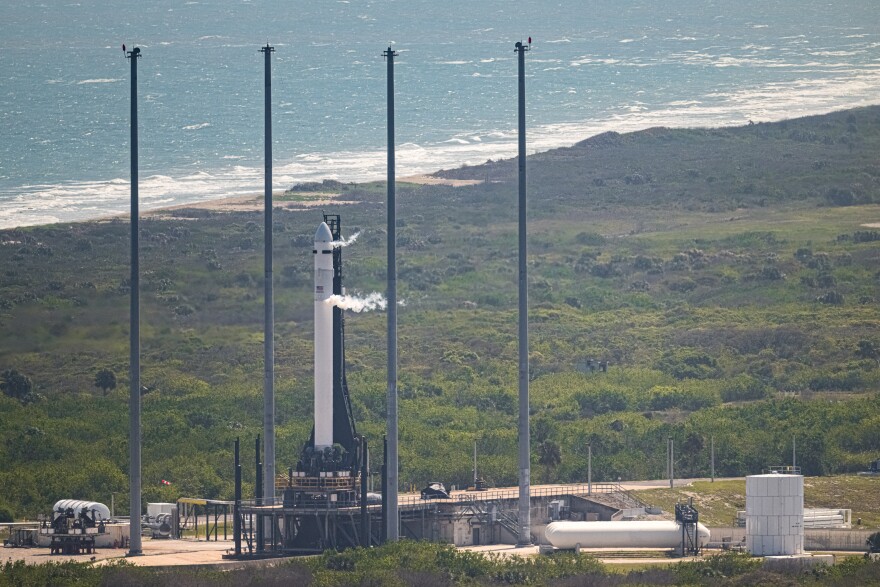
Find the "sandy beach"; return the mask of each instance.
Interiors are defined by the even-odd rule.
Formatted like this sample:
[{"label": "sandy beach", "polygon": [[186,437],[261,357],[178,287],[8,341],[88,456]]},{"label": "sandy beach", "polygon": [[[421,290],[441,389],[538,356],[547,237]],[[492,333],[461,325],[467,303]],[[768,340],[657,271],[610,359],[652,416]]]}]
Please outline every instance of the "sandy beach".
[{"label": "sandy beach", "polygon": [[[264,196],[260,193],[194,202],[163,207],[143,212],[141,217],[159,217],[171,214],[178,210],[187,209],[206,210],[216,212],[250,212],[263,210]],[[341,194],[328,192],[296,192],[296,198],[286,199],[288,191],[276,191],[273,195],[273,207],[291,210],[302,210],[323,206],[353,204],[357,202],[340,199]],[[415,175],[397,179],[397,183],[409,183],[427,185],[447,185],[455,187],[480,184],[482,180],[471,180],[449,179],[428,175]]]}]

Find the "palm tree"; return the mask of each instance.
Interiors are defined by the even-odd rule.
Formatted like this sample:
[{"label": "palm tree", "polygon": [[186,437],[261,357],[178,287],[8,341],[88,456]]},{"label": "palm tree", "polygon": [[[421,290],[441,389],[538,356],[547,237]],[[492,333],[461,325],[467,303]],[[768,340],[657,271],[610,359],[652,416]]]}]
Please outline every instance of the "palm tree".
[{"label": "palm tree", "polygon": [[549,484],[552,471],[556,469],[561,463],[562,458],[560,446],[553,440],[547,439],[537,445],[538,463],[544,467],[544,482]]}]

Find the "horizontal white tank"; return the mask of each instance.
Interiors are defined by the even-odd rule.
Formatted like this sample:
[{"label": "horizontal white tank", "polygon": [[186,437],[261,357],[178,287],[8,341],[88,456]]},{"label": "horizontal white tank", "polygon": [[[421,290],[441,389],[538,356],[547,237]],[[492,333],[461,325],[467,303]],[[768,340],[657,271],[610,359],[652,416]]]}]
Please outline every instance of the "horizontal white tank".
[{"label": "horizontal white tank", "polygon": [[[682,544],[682,526],[674,521],[605,521],[583,522],[557,521],[549,524],[545,530],[545,537],[552,546],[559,549],[592,548],[676,548]],[[704,525],[697,523],[697,542],[701,547],[709,541],[710,532]]]},{"label": "horizontal white tank", "polygon": [[61,510],[73,509],[74,513],[78,516],[84,507],[88,510],[90,516],[93,509],[94,510],[95,520],[110,520],[110,511],[108,507],[102,503],[80,500],[66,499],[57,501],[53,507],[53,514]]}]

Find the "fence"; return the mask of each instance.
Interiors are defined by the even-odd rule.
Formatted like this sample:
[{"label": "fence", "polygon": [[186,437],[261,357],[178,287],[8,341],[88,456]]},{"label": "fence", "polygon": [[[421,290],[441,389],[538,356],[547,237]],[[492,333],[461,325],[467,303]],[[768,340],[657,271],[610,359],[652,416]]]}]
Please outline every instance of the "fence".
[{"label": "fence", "polygon": [[[804,532],[804,551],[851,551],[862,552],[866,550],[866,540],[875,530],[822,529],[812,529],[806,528]],[[745,528],[739,527],[715,527],[710,529],[710,542],[720,544],[728,541],[732,546],[744,545],[746,532]]]}]

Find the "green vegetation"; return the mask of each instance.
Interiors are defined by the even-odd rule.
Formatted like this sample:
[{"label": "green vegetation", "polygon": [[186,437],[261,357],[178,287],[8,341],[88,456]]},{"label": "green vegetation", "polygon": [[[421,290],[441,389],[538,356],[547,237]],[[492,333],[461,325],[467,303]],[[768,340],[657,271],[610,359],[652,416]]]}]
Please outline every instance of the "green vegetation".
[{"label": "green vegetation", "polygon": [[[717,476],[744,475],[787,462],[793,436],[797,439],[799,465],[811,476],[857,471],[880,454],[880,315],[878,303],[880,229],[864,224],[880,222],[880,107],[736,129],[696,130],[653,129],[629,135],[608,134],[530,158],[531,409],[544,423],[533,431],[535,481],[584,482],[589,442],[593,450],[593,480],[658,478],[665,472],[665,438],[675,437],[678,475],[709,476],[709,438],[715,436]],[[108,502],[113,491],[119,512],[127,511],[128,415],[128,221],[116,220],[0,231],[0,370],[3,374],[0,401],[0,505],[19,518],[46,512],[58,498],[84,498]],[[444,174],[490,181],[467,187],[399,185],[399,293],[406,303],[399,313],[401,481],[420,485],[431,479],[463,486],[472,478],[470,455],[477,441],[480,474],[495,485],[516,484],[517,353],[515,164],[506,160]],[[141,318],[144,499],[169,502],[182,495],[229,499],[232,494],[232,441],[241,436],[245,448],[262,429],[262,214],[179,208],[141,220]],[[311,427],[311,241],[320,213],[279,209],[274,216],[278,469],[294,464]],[[346,284],[350,292],[385,291],[384,185],[326,183],[297,187],[291,194],[331,192],[352,203],[340,209],[346,234],[363,231],[356,245],[344,249]],[[385,315],[369,312],[347,318],[347,358],[357,428],[378,448],[385,426]],[[253,483],[253,464],[246,447],[242,454],[246,484]]]},{"label": "green vegetation", "polygon": [[761,560],[734,553],[710,556],[702,560],[624,571],[607,567],[585,554],[560,553],[529,558],[514,556],[485,555],[457,550],[449,545],[403,541],[371,549],[355,549],[340,553],[331,552],[275,566],[232,570],[162,569],[139,568],[123,562],[97,567],[81,563],[30,565],[8,562],[0,568],[0,587],[59,586],[75,585],[82,587],[112,585],[163,587],[290,585],[322,587],[338,587],[362,585],[401,587],[524,585],[563,587],[583,585],[615,587],[625,585],[731,586],[740,585],[880,585],[880,564],[858,557],[848,558],[833,566],[795,575],[761,570]]}]

